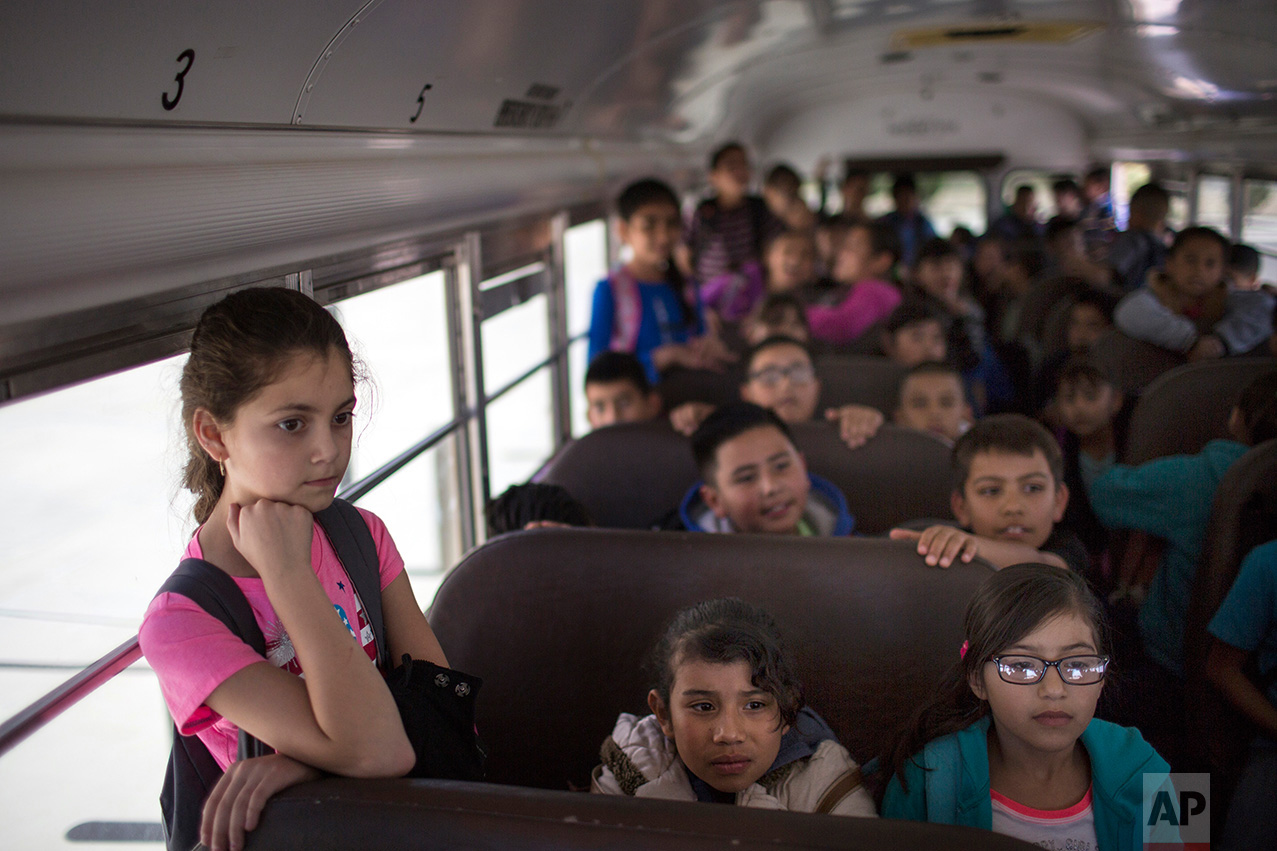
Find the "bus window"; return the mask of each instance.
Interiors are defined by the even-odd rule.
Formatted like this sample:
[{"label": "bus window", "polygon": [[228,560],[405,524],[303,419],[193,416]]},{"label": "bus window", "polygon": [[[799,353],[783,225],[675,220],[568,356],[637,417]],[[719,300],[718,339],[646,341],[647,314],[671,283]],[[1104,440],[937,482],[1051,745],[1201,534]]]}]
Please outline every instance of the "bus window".
[{"label": "bus window", "polygon": [[[0,441],[4,447],[4,489],[0,499],[0,535],[5,582],[0,593],[0,629],[7,659],[19,661],[0,669],[0,716],[6,719],[136,633],[140,618],[155,591],[176,566],[195,525],[190,513],[192,501],[178,483],[186,452],[178,418],[178,378],[185,354],[0,407]],[[0,786],[8,803],[3,845],[9,848],[62,848],[68,829],[102,818],[145,825],[157,822],[156,796],[169,744],[170,723],[155,678],[144,664],[134,665],[105,685],[93,700],[80,703],[4,756],[0,764]],[[111,782],[128,765],[130,782]],[[82,828],[77,835],[93,835],[93,828]]]},{"label": "bus window", "polygon": [[1004,177],[1000,190],[1000,197],[1004,211],[1008,211],[1013,203],[1017,189],[1024,184],[1033,188],[1036,202],[1036,215],[1039,222],[1046,222],[1057,213],[1051,186],[1057,178],[1056,173],[1035,169],[1013,169]]},{"label": "bus window", "polygon": [[[440,270],[339,301],[331,306],[365,366],[370,380],[357,390],[355,443],[345,482],[359,481],[455,417],[450,374],[445,274]],[[444,497],[456,475],[451,443],[446,441],[428,451],[360,499],[359,504],[378,514],[392,530],[419,599],[431,599],[418,584],[419,575],[435,580],[443,569],[455,562],[461,551],[457,500]]]},{"label": "bus window", "polygon": [[[985,182],[975,171],[948,171],[944,172],[920,172],[915,174],[923,211],[930,220],[939,236],[948,237],[956,226],[964,226],[977,235],[982,234],[988,226]],[[878,173],[871,176],[870,187],[865,203],[865,212],[873,218],[892,212],[894,205],[891,194],[893,175],[886,173]]]},{"label": "bus window", "polygon": [[1196,224],[1212,227],[1231,238],[1230,214],[1231,208],[1231,180],[1226,177],[1214,175],[1201,175],[1198,180],[1198,191]]},{"label": "bus window", "polygon": [[1277,255],[1277,181],[1254,179],[1246,179],[1244,183],[1244,201],[1241,240],[1257,249],[1270,255]]},{"label": "bus window", "polygon": [[[526,480],[554,450],[553,415],[550,372],[547,366],[511,388],[487,408],[487,430],[490,495],[497,495],[511,484]],[[482,325],[484,391],[491,398],[550,355],[546,295],[539,293],[485,320]]]},{"label": "bus window", "polygon": [[[591,318],[593,293],[596,285],[607,273],[607,223],[605,219],[596,219],[566,229],[564,237],[564,256],[569,337],[573,338],[588,333]],[[579,435],[589,431],[583,388],[589,341],[583,337],[571,345],[569,356],[569,369],[572,434]]]}]

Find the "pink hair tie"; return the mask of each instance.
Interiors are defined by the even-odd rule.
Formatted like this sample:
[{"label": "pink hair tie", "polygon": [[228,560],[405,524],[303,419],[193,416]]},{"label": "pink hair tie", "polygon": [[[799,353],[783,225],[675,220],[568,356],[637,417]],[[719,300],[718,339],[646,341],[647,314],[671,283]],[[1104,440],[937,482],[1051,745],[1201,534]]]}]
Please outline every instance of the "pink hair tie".
[{"label": "pink hair tie", "polygon": [[965,639],[960,648],[960,658],[964,658],[967,653],[969,649],[969,641]]}]

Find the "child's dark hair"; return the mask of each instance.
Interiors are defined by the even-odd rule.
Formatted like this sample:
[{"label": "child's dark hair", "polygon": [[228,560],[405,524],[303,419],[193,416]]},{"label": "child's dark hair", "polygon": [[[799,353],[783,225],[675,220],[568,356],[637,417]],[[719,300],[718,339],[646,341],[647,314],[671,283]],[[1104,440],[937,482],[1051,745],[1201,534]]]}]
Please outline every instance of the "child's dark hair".
[{"label": "child's dark hair", "polygon": [[937,308],[920,299],[914,298],[907,298],[898,305],[887,318],[883,326],[887,333],[893,336],[900,331],[912,325],[933,321],[939,324],[942,332],[947,332],[950,326],[949,317]]},{"label": "child's dark hair", "polygon": [[944,677],[933,699],[915,713],[889,752],[891,770],[904,785],[904,766],[931,740],[960,731],[989,713],[989,703],[978,698],[970,688],[970,679],[982,677],[986,663],[1057,615],[1073,614],[1092,626],[1097,654],[1106,654],[1107,631],[1102,608],[1083,576],[1071,570],[1043,564],[1017,564],[994,573],[981,584],[967,606],[963,626],[966,649]]},{"label": "child's dark hair", "polygon": [[878,221],[854,223],[852,227],[862,227],[866,229],[870,237],[871,251],[871,257],[876,257],[883,253],[891,255],[893,266],[898,263],[903,255],[902,244],[897,230],[890,224]]},{"label": "child's dark hair", "polygon": [[1259,376],[1246,385],[1241,394],[1237,406],[1251,446],[1277,437],[1277,369]]},{"label": "child's dark hair", "polygon": [[1215,229],[1205,226],[1198,225],[1185,228],[1177,233],[1168,252],[1168,256],[1175,255],[1190,241],[1203,239],[1213,241],[1220,247],[1224,261],[1228,260],[1232,243]]},{"label": "child's dark hair", "polygon": [[974,456],[986,452],[1000,452],[1019,455],[1032,456],[1035,450],[1041,451],[1047,462],[1056,487],[1064,481],[1063,460],[1059,444],[1047,429],[1038,422],[1022,414],[996,414],[979,419],[955,444],[951,456],[951,467],[954,491],[960,493],[964,491]]},{"label": "child's dark hair", "polygon": [[800,348],[807,356],[810,362],[812,358],[811,351],[807,343],[789,336],[781,334],[776,334],[763,339],[749,349],[744,360],[747,379],[749,370],[757,356],[768,349],[779,346],[794,346]]},{"label": "child's dark hair", "polygon": [[1160,220],[1165,218],[1169,209],[1170,201],[1170,196],[1166,189],[1157,183],[1147,183],[1135,190],[1130,199],[1129,208],[1132,214],[1139,215],[1151,220]]},{"label": "child's dark hair", "polygon": [[653,389],[643,366],[634,354],[628,352],[606,351],[597,355],[588,367],[584,381],[585,385],[620,382],[630,382],[644,396],[648,395]]},{"label": "child's dark hair", "polygon": [[1078,229],[1080,225],[1079,220],[1063,215],[1056,215],[1047,221],[1043,234],[1045,243],[1050,245],[1062,236]]},{"label": "child's dark hair", "polygon": [[678,196],[668,184],[655,178],[645,178],[630,184],[621,192],[616,201],[616,209],[620,218],[627,221],[642,207],[655,204],[668,204],[678,211],[680,207]]},{"label": "child's dark hair", "polygon": [[915,268],[925,262],[938,262],[950,258],[961,260],[961,250],[950,240],[937,237],[929,240],[923,244],[916,255]]},{"label": "child's dark hair", "polygon": [[1081,196],[1081,189],[1077,182],[1070,177],[1062,176],[1053,181],[1051,187],[1053,193],[1057,195],[1073,194]]},{"label": "child's dark hair", "polygon": [[594,522],[587,509],[562,486],[542,483],[514,484],[500,495],[489,501],[485,511],[489,534],[494,535],[521,530],[530,522],[546,520],[581,527],[593,526]]},{"label": "child's dark hair", "polygon": [[769,170],[764,180],[764,187],[776,189],[795,196],[802,186],[802,178],[795,169],[786,163],[778,163]]},{"label": "child's dark hair", "polygon": [[728,155],[733,152],[738,152],[748,155],[743,144],[734,140],[722,144],[711,153],[710,162],[710,171],[716,170],[720,165],[722,160]]},{"label": "child's dark hair", "polygon": [[696,464],[704,481],[711,482],[714,477],[717,451],[723,444],[744,433],[760,427],[776,427],[792,445],[793,438],[786,424],[773,412],[760,406],[745,402],[739,402],[721,406],[706,418],[691,436],[691,445]]},{"label": "child's dark hair", "polygon": [[1237,243],[1231,246],[1228,256],[1228,264],[1229,269],[1247,276],[1257,276],[1260,266],[1260,253],[1253,247],[1247,244]]},{"label": "child's dark hair", "polygon": [[800,299],[791,293],[775,293],[767,296],[756,309],[754,316],[755,321],[769,326],[779,324],[791,315],[796,316],[800,324],[809,332],[810,328],[806,315],[804,303]]},{"label": "child's dark hair", "polygon": [[1085,385],[1095,388],[1107,385],[1115,389],[1121,388],[1111,371],[1101,365],[1087,355],[1077,355],[1068,359],[1061,368],[1057,380],[1057,392],[1066,385]]},{"label": "child's dark hair", "polygon": [[1073,298],[1070,310],[1081,305],[1089,305],[1095,307],[1111,325],[1113,321],[1113,317],[1119,298],[1111,294],[1091,288],[1087,288],[1078,292]]},{"label": "child's dark hair", "polygon": [[901,191],[906,191],[917,192],[917,183],[912,173],[902,173],[895,176],[892,186],[892,193],[893,195]]},{"label": "child's dark hair", "polygon": [[665,705],[669,706],[677,665],[685,661],[696,660],[717,664],[729,664],[744,660],[751,672],[751,684],[774,696],[779,712],[778,725],[793,725],[803,705],[802,688],[787,657],[779,630],[773,618],[765,610],[735,598],[721,598],[703,602],[680,611],[671,620],[654,650],[649,663],[653,675],[653,687]]},{"label": "child's dark hair", "polygon": [[1039,275],[1047,266],[1048,258],[1040,242],[1035,238],[1018,239],[1011,244],[1007,253],[1007,262],[1009,266],[1021,268],[1027,278],[1031,279]]},{"label": "child's dark hair", "polygon": [[205,310],[195,327],[190,346],[190,354],[181,375],[182,417],[189,450],[182,485],[197,497],[192,513],[200,524],[207,520],[221,496],[225,481],[218,464],[200,445],[192,428],[195,410],[205,408],[219,424],[231,425],[239,408],[277,379],[292,357],[304,353],[324,358],[335,351],[356,382],[361,377],[341,326],[325,308],[298,291],[275,287],[255,287],[234,292]]},{"label": "child's dark hair", "polygon": [[[617,198],[616,205],[617,212],[622,220],[627,221],[642,207],[653,204],[669,204],[677,212],[680,208],[678,196],[668,184],[654,178],[644,178],[628,185]],[[671,259],[666,268],[665,282],[675,295],[681,307],[684,325],[690,328],[695,326],[697,320],[694,302],[687,291],[687,283],[675,262]]]}]

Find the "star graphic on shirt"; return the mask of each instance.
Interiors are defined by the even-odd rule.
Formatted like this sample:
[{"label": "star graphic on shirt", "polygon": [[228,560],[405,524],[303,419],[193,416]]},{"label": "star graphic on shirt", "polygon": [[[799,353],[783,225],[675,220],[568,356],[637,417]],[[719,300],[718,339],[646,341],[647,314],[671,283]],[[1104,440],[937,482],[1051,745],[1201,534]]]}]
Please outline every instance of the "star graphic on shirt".
[{"label": "star graphic on shirt", "polygon": [[337,584],[338,589],[343,591],[345,590],[345,586],[344,582],[339,581]]}]

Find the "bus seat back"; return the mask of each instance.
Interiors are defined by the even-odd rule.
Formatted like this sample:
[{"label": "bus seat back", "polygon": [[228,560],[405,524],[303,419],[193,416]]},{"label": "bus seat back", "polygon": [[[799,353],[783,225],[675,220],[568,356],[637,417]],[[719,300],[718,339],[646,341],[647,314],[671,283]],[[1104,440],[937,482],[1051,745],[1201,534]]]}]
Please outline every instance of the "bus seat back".
[{"label": "bus seat back", "polygon": [[868,535],[883,534],[899,523],[924,517],[950,517],[950,447],[927,433],[885,424],[875,437],[862,446],[852,450],[843,443],[834,425],[821,422],[791,426],[797,447],[805,456],[809,471],[832,481],[846,496],[849,508],[855,519],[855,532]]},{"label": "bus seat back", "polygon": [[1149,384],[1160,375],[1186,362],[1182,355],[1124,335],[1114,327],[1102,333],[1090,349],[1090,356],[1116,378],[1125,394],[1139,396]]},{"label": "bus seat back", "polygon": [[1197,453],[1209,440],[1227,436],[1227,422],[1242,390],[1256,377],[1277,369],[1277,358],[1239,357],[1183,365],[1161,375],[1144,390],[1132,411],[1124,457],[1126,463],[1137,464],[1168,455]]},{"label": "bus seat back", "polygon": [[716,597],[735,596],[764,607],[777,619],[807,698],[861,763],[885,750],[895,730],[933,692],[943,672],[958,659],[965,605],[991,568],[981,561],[944,570],[928,569],[910,544],[879,539],[811,539],[585,529],[542,529],[502,535],[469,554],[443,582],[428,617],[453,666],[485,679],[477,720],[480,737],[489,748],[488,780],[551,789],[584,788],[620,712],[646,714],[651,680],[645,662],[668,620],[682,607]]},{"label": "bus seat back", "polygon": [[815,369],[821,384],[821,396],[818,415],[823,415],[823,409],[851,404],[865,405],[876,408],[889,418],[895,410],[900,382],[906,371],[905,367],[885,357],[865,355],[828,355],[816,358]]}]

